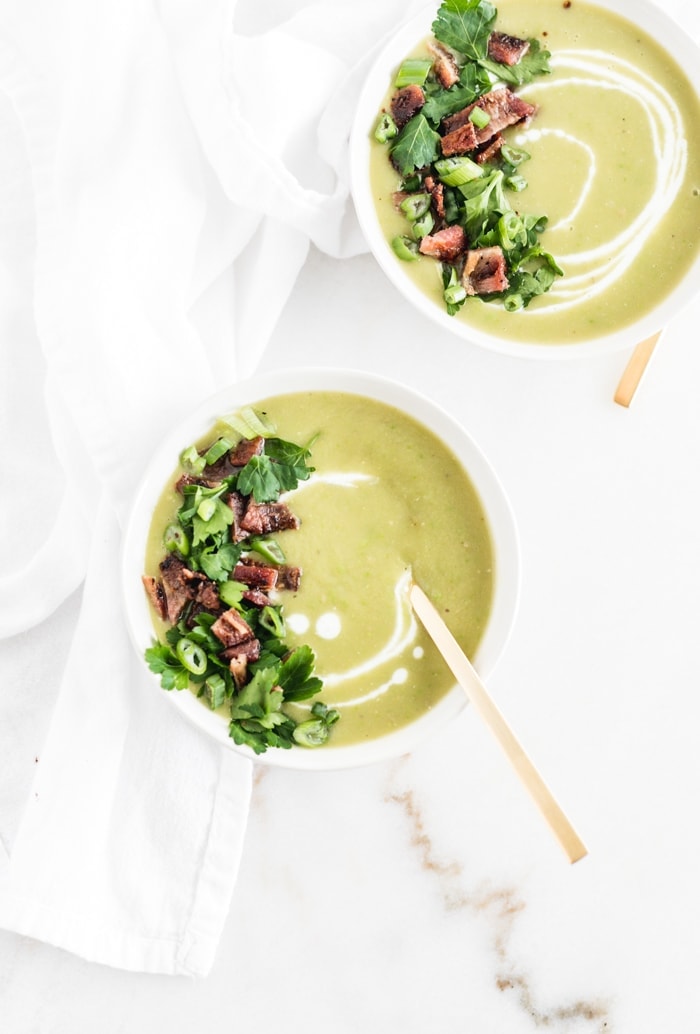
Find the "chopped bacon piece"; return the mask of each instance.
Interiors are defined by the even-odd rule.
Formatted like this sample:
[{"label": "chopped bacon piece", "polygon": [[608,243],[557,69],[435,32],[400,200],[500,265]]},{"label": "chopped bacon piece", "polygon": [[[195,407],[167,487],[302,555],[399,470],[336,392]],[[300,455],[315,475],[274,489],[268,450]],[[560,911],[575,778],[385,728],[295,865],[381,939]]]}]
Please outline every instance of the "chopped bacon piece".
[{"label": "chopped bacon piece", "polygon": [[498,157],[505,141],[502,134],[498,133],[482,147],[476,153],[474,157],[477,164],[485,164]]},{"label": "chopped bacon piece", "polygon": [[466,233],[460,225],[452,225],[444,228],[432,234],[423,237],[419,246],[419,250],[422,254],[430,256],[442,261],[453,262],[465,248],[467,243]]},{"label": "chopped bacon piece", "polygon": [[240,524],[242,530],[258,535],[262,535],[278,531],[294,529],[300,527],[300,521],[287,505],[281,502],[271,503],[256,503],[251,497],[247,504],[245,512]]},{"label": "chopped bacon piece", "polygon": [[436,77],[438,81],[443,88],[448,89],[458,81],[460,72],[455,57],[446,47],[439,43],[431,43],[428,44],[428,49],[434,57],[433,68]]},{"label": "chopped bacon piece", "polygon": [[509,285],[507,277],[505,258],[502,250],[498,245],[467,251],[464,269],[462,276],[462,283],[468,295],[483,295],[502,291],[507,289]]},{"label": "chopped bacon piece", "polygon": [[414,83],[401,88],[393,95],[390,104],[391,114],[397,126],[401,128],[410,121],[425,104],[425,94],[420,85]]},{"label": "chopped bacon piece", "polygon": [[261,608],[272,604],[272,600],[263,590],[255,588],[251,588],[242,593],[242,598],[253,605]]},{"label": "chopped bacon piece", "polygon": [[255,662],[260,658],[261,646],[259,639],[255,638],[251,638],[233,646],[227,648],[222,651],[220,655],[223,659],[228,660],[235,656],[242,657],[249,661]]},{"label": "chopped bacon piece", "polygon": [[248,538],[250,533],[241,527],[241,522],[244,516],[246,508],[246,497],[236,490],[235,490],[225,497],[225,502],[229,505],[233,512],[234,518],[231,528],[231,535],[232,541],[238,543]]},{"label": "chopped bacon piece", "polygon": [[441,148],[443,156],[447,157],[455,155],[462,155],[476,148],[478,141],[477,130],[471,121],[467,117],[462,123],[455,128],[451,130],[441,138]]},{"label": "chopped bacon piece", "polygon": [[208,488],[215,488],[220,483],[221,478],[215,476],[207,477],[185,473],[180,476],[175,485],[176,490],[184,495],[184,488],[190,485],[196,485]]},{"label": "chopped bacon piece", "polygon": [[281,565],[278,570],[278,587],[295,592],[299,590],[302,572],[300,568],[286,565]]},{"label": "chopped bacon piece", "polygon": [[530,48],[529,41],[500,32],[491,32],[488,42],[488,57],[492,60],[510,66],[516,65]]},{"label": "chopped bacon piece", "polygon": [[211,626],[211,630],[223,644],[226,648],[234,646],[253,638],[253,632],[250,626],[235,608],[230,608],[221,614]]},{"label": "chopped bacon piece", "polygon": [[190,570],[181,559],[173,554],[168,554],[159,565],[162,578],[162,587],[165,600],[167,620],[173,624],[177,623],[188,603],[198,604],[199,609],[218,610],[221,604],[214,583],[201,573]]},{"label": "chopped bacon piece", "polygon": [[165,620],[167,615],[167,607],[166,600],[162,584],[152,577],[143,575],[142,582],[147,594],[154,609],[160,618]]},{"label": "chopped bacon piece", "polygon": [[[443,137],[443,153],[445,153],[445,141],[450,139],[454,133],[468,125],[474,130],[474,143],[470,150],[489,141],[505,128],[530,118],[536,113],[537,107],[524,100],[506,87],[500,87],[481,96],[478,100],[443,120],[442,127],[447,135]],[[476,129],[468,119],[475,106],[482,110],[489,117],[489,121],[482,129]]]},{"label": "chopped bacon piece", "polygon": [[235,467],[243,467],[255,456],[261,455],[264,449],[264,437],[258,436],[251,439],[241,439],[229,454],[228,458],[231,465]]},{"label": "chopped bacon piece", "polygon": [[443,221],[445,217],[444,190],[444,186],[440,181],[436,181],[432,176],[427,176],[424,180],[424,186],[431,196],[433,210],[438,221]]},{"label": "chopped bacon piece", "polygon": [[252,588],[268,591],[276,587],[278,577],[278,572],[276,568],[266,565],[254,563],[240,562],[235,567],[233,573],[234,579]]}]

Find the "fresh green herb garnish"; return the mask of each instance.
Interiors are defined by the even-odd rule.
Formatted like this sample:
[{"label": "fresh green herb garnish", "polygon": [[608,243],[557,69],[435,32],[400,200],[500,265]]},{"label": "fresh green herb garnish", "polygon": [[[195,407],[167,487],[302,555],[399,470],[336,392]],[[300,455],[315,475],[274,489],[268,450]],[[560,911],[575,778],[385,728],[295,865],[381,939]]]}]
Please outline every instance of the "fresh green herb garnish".
[{"label": "fresh green herb garnish", "polygon": [[421,169],[431,164],[439,155],[439,135],[431,126],[423,113],[418,113],[401,130],[391,149],[392,160],[403,176],[417,169]]},{"label": "fresh green herb garnish", "polygon": [[[325,742],[330,727],[340,715],[317,702],[311,707],[312,718],[298,722],[285,708],[285,704],[307,700],[322,691],[322,681],[314,674],[315,656],[309,645],[292,650],[286,645],[283,603],[235,577],[264,567],[267,577],[287,568],[284,551],[270,532],[245,533],[235,540],[236,518],[231,500],[234,493],[243,505],[282,506],[294,525],[295,517],[279,502],[280,496],[308,478],[314,469],[309,463],[312,440],[304,447],[277,437],[267,418],[249,408],[226,417],[224,422],[245,439],[263,438],[263,447],[240,468],[226,462],[226,456],[236,449],[229,436],[221,436],[201,450],[193,446],[180,453],[184,475],[178,484],[183,498],[175,519],[164,531],[165,558],[160,568],[165,583],[169,565],[176,564],[175,580],[168,587],[194,586],[177,619],[169,623],[163,641],[145,650],[145,660],[167,691],[197,687],[199,697],[213,709],[229,708],[229,734],[237,744],[247,744],[257,755],[272,747],[312,746]],[[227,648],[218,623],[222,615],[236,614],[243,638]],[[152,599],[158,599],[158,586],[155,582]]]}]

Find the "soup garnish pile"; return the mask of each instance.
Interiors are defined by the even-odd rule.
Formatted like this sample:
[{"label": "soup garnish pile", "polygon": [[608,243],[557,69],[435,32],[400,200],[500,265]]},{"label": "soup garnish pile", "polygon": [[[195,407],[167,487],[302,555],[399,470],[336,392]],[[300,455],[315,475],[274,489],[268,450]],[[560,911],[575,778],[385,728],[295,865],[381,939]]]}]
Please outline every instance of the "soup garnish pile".
[{"label": "soup garnish pile", "polygon": [[447,0],[439,8],[427,46],[429,57],[408,57],[398,69],[389,105],[380,115],[374,138],[387,146],[389,160],[401,178],[392,200],[407,220],[407,232],[393,237],[392,246],[398,257],[409,262],[428,256],[441,264],[444,303],[449,314],[454,315],[470,296],[500,299],[507,312],[525,308],[533,298],[548,291],[562,271],[553,256],[543,248],[539,238],[548,222],[545,214],[522,215],[511,201],[528,186],[522,169],[530,153],[509,143],[504,132],[510,127],[530,122],[538,108],[519,96],[516,88],[550,72],[549,54],[536,39],[523,39],[495,30],[497,10],[488,0]]},{"label": "soup garnish pile", "polygon": [[165,689],[186,689],[192,684],[213,710],[229,706],[231,739],[261,754],[269,747],[319,746],[340,714],[317,700],[311,708],[311,716],[298,722],[285,711],[282,704],[309,699],[319,693],[323,684],[313,673],[315,657],[309,646],[287,648],[282,605],[273,599],[273,591],[298,590],[302,571],[289,564],[274,534],[297,529],[300,521],[279,496],[310,476],[310,443],[302,447],[279,438],[254,410],[250,410],[228,418],[231,436],[221,435],[203,447],[189,446],[180,456],[182,471],[175,486],[183,501],[163,534],[164,557],[158,564],[158,576],[143,575],[143,582],[157,617],[167,624],[164,639],[146,650],[146,661]]}]

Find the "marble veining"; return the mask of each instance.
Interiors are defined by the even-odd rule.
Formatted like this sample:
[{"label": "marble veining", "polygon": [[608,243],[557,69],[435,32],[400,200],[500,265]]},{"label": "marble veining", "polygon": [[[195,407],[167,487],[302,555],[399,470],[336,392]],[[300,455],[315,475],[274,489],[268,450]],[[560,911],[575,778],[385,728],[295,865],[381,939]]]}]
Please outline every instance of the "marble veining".
[{"label": "marble veining", "polygon": [[417,854],[422,870],[435,880],[444,908],[449,911],[459,911],[474,919],[484,919],[489,932],[489,947],[495,962],[493,980],[498,990],[512,997],[531,1022],[533,1029],[561,1029],[561,1023],[580,1021],[577,1030],[598,1034],[609,1034],[613,1030],[609,1004],[602,999],[580,1000],[549,1006],[541,1005],[529,975],[529,969],[516,955],[511,946],[513,926],[527,905],[522,893],[514,886],[465,887],[465,866],[460,860],[443,858],[429,831],[429,819],[424,813],[417,790],[396,787],[392,778],[384,797],[386,802],[399,808],[405,818],[410,846]]}]

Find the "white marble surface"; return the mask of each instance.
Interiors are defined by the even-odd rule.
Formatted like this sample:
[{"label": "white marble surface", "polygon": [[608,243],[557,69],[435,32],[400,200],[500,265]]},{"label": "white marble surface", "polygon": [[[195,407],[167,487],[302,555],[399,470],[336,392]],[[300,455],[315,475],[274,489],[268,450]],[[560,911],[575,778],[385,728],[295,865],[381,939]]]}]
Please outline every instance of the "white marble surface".
[{"label": "white marble surface", "polygon": [[[571,868],[476,715],[468,709],[449,731],[402,760],[361,770],[323,775],[258,769],[242,867],[214,969],[206,980],[131,974],[87,963],[60,950],[0,930],[0,1029],[8,1034],[132,1034],[248,1031],[317,1034],[460,1032],[522,1034],[543,1030],[564,1034],[692,1034],[700,1028],[700,897],[697,880],[695,808],[699,793],[700,663],[696,646],[700,615],[700,425],[698,415],[700,301],[671,324],[631,409],[625,410],[611,400],[627,355],[553,363],[512,360],[460,343],[404,308],[370,256],[340,261],[312,251],[260,368],[312,365],[357,366],[418,386],[461,420],[494,463],[514,506],[522,540],[523,592],[514,634],[491,682],[492,692],[589,845],[590,856]],[[28,708],[47,709],[77,601],[74,597],[46,625],[2,644],[3,692],[22,691]],[[3,768],[3,796],[26,784],[18,769]],[[689,30],[697,35],[697,11],[688,11]]]}]

